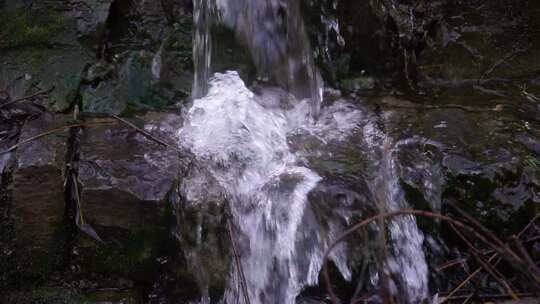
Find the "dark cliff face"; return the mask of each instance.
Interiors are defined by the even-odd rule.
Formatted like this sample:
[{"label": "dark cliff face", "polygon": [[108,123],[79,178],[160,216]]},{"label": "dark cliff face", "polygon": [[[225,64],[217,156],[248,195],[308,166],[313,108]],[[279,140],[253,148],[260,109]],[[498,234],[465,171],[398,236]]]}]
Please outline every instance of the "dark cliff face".
[{"label": "dark cliff face", "polygon": [[[16,83],[20,83],[19,88],[10,90],[11,97],[15,98],[30,94],[33,90],[54,88],[43,103],[48,108],[54,111],[64,111],[78,103],[84,111],[118,113],[134,110],[163,108],[171,104],[171,100],[180,100],[189,95],[191,79],[191,17],[189,4],[179,1],[124,1],[100,0],[96,1],[71,1],[29,2],[24,5],[17,1],[6,1],[1,10],[0,50],[2,63],[0,83],[2,87],[11,87]],[[25,80],[19,81],[22,74]]]},{"label": "dark cliff face", "polygon": [[[420,91],[477,84],[490,88],[492,84],[515,90],[518,85],[525,84],[534,91],[538,85],[540,39],[536,33],[540,26],[538,3],[528,0],[508,1],[409,1],[381,0],[359,1],[312,0],[302,2],[302,10],[316,60],[327,84],[349,91],[377,88],[389,92],[397,87],[406,90]],[[0,48],[2,64],[0,76],[0,87],[10,87],[17,81],[19,88],[11,93],[13,98],[41,89],[53,88],[45,105],[55,111],[64,111],[78,102],[85,111],[118,113],[161,108],[172,104],[171,100],[181,100],[189,96],[192,80],[192,34],[191,1],[177,0],[157,1],[97,0],[93,1],[64,1],[36,2],[4,1],[1,10]],[[240,69],[248,79],[253,73],[253,65],[243,46],[224,25],[214,28],[214,70],[219,71],[227,69]]]},{"label": "dark cliff face", "polygon": [[537,35],[539,10],[537,2],[528,0],[516,1],[399,1],[395,0],[341,1],[303,1],[312,35],[312,41],[327,80],[336,83],[345,78],[355,78],[369,76],[394,80],[417,89],[468,85],[476,81],[484,83],[511,83],[515,81],[530,82],[538,77],[539,66],[537,58],[540,40]]},{"label": "dark cliff face", "polygon": [[[178,152],[166,148],[105,114],[125,114],[133,124],[175,145],[175,132],[183,123],[178,114],[188,97],[192,86],[192,5],[190,0],[141,1],[137,0],[33,1],[0,0],[0,152],[19,142],[21,146],[11,153],[0,154],[0,290],[9,290],[0,297],[8,303],[99,303],[105,301],[116,303],[176,303],[200,298],[202,284],[208,286],[213,299],[219,298],[226,283],[231,260],[224,199],[218,195],[204,206],[181,198],[178,188],[184,175],[192,173]],[[446,211],[448,202],[460,205],[501,236],[515,234],[539,209],[540,199],[540,4],[533,0],[503,1],[305,0],[301,5],[315,58],[327,84],[342,91],[326,90],[327,102],[342,96],[364,109],[367,122],[372,122],[396,142],[415,139],[397,151],[399,178],[411,207]],[[313,217],[322,221],[335,212],[349,212],[355,219],[374,211],[364,207],[369,166],[363,134],[357,133],[339,147],[315,141],[304,146],[308,164],[326,179],[310,195]],[[254,74],[252,61],[229,29],[215,25],[215,70],[240,69],[247,80]],[[24,145],[24,140],[63,125],[83,123],[93,126],[60,131]],[[352,263],[360,259],[361,243],[351,242]],[[457,245],[451,256],[457,258],[464,246],[447,237],[448,246]],[[308,154],[320,145],[332,153],[321,155]],[[447,283],[436,273],[433,280],[443,287]],[[78,111],[84,113],[74,121],[71,113]],[[201,230],[202,244],[193,227]],[[436,229],[430,224],[425,224],[425,230]],[[528,246],[538,246],[534,239]]]}]

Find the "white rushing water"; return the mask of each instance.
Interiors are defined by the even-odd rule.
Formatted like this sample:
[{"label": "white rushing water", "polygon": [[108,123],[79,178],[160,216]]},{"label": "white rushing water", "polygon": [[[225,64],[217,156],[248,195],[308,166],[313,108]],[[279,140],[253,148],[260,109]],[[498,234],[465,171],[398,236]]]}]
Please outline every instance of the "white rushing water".
[{"label": "white rushing water", "polygon": [[[423,248],[424,236],[417,226],[415,216],[403,216],[392,219],[388,225],[390,240],[390,251],[386,262],[387,268],[383,270],[390,276],[390,292],[398,297],[399,303],[421,303],[429,298],[428,281],[428,267]],[[364,128],[364,137],[370,149],[377,152],[378,156],[376,175],[370,182],[370,188],[380,212],[391,212],[403,209],[411,209],[405,198],[405,194],[400,182],[397,170],[397,154],[402,146],[409,144],[409,139],[396,142],[387,136],[372,123],[368,123]]]},{"label": "white rushing water", "polygon": [[[236,72],[218,73],[211,79],[208,93],[204,98],[196,99],[187,113],[185,125],[179,132],[181,143],[194,154],[198,164],[203,165],[217,182],[229,201],[234,227],[242,240],[240,252],[251,303],[277,303],[292,304],[305,285],[315,285],[322,265],[322,255],[328,240],[318,234],[313,244],[298,246],[302,233],[309,227],[302,227],[302,218],[306,210],[308,194],[322,178],[317,173],[301,164],[301,157],[291,152],[289,145],[292,136],[306,134],[317,137],[321,142],[339,141],[347,137],[363,117],[362,113],[341,100],[323,109],[319,119],[315,122],[310,115],[309,100],[297,101],[291,96],[278,89],[264,89],[258,96],[248,89]],[[423,235],[418,229],[413,216],[395,218],[389,223],[390,247],[386,270],[391,278],[391,291],[400,297],[401,303],[418,303],[428,298],[428,270],[423,250]],[[368,146],[375,151],[377,172],[374,179],[370,181],[370,190],[379,209],[384,212],[408,208],[396,170],[396,154],[402,142],[394,143],[371,122],[363,127],[364,137]],[[237,270],[233,267],[225,297],[225,303],[242,303]],[[347,280],[351,277],[346,255],[343,249],[332,254],[332,259]],[[183,184],[190,186],[184,190],[195,194],[207,191],[208,182],[197,175]],[[339,231],[329,232],[335,237]]]},{"label": "white rushing water", "polygon": [[[303,220],[308,208],[308,195],[322,179],[317,173],[306,166],[301,156],[290,151],[289,144],[302,145],[298,138],[314,136],[322,143],[342,141],[357,127],[363,114],[342,100],[321,109],[322,95],[322,82],[314,64],[300,12],[300,2],[293,0],[194,0],[194,50],[195,80],[193,90],[194,103],[186,113],[184,126],[179,132],[180,144],[192,153],[198,166],[204,168],[205,173],[185,178],[182,190],[186,197],[202,195],[209,190],[208,185],[216,183],[228,201],[234,228],[240,241],[238,245],[250,302],[254,304],[265,303],[294,304],[297,296],[306,285],[316,285],[322,264],[322,255],[327,245],[341,231],[330,219],[326,219],[329,230],[323,233],[323,223],[310,222],[310,228],[304,225]],[[402,217],[389,223],[390,247],[386,270],[392,279],[391,291],[404,303],[418,303],[428,297],[427,268],[423,251],[423,235],[418,229],[414,217]],[[400,147],[376,127],[373,121],[363,126],[363,136],[374,163],[375,177],[369,181],[371,194],[381,213],[408,207],[397,175],[394,152]],[[257,94],[249,90],[236,72],[217,73],[210,78],[212,47],[211,27],[215,23],[223,23],[231,28],[250,51],[258,74],[279,87],[260,87]],[[223,299],[225,303],[243,303],[238,271],[233,263],[227,289]],[[351,279],[351,271],[347,265],[346,247],[342,245],[330,256],[346,280]],[[204,174],[211,174],[212,182],[208,181]]]},{"label": "white rushing water", "polygon": [[0,186],[2,185],[3,173],[6,168],[11,156],[11,153],[2,153],[4,154],[0,154]]},{"label": "white rushing water", "polygon": [[[322,114],[322,123],[314,123],[310,116],[309,101],[300,102],[291,107],[284,106],[283,98],[294,99],[278,90],[269,90],[258,96],[248,90],[236,72],[228,72],[224,74],[216,74],[210,82],[208,94],[203,98],[197,99],[187,114],[185,126],[180,132],[181,142],[195,154],[198,163],[203,163],[222,187],[229,201],[235,227],[247,240],[246,252],[242,252],[242,262],[252,303],[294,303],[295,298],[305,285],[316,284],[322,261],[323,243],[313,244],[314,248],[309,259],[309,267],[304,267],[306,261],[299,261],[296,243],[307,201],[307,195],[321,179],[315,172],[298,164],[299,158],[288,149],[288,136],[294,133],[307,131],[327,139],[338,138],[354,127],[359,114],[338,104]],[[240,297],[233,278],[226,294],[226,303],[233,303]],[[337,261],[345,277],[351,277],[344,261]],[[205,183],[191,181],[191,187],[204,187]]]},{"label": "white rushing water", "polygon": [[195,79],[192,95],[196,98],[204,96],[208,88],[208,79],[211,74],[212,50],[212,41],[211,28],[213,24],[222,23],[234,30],[239,39],[246,45],[250,52],[259,77],[270,80],[285,89],[299,99],[310,99],[309,107],[311,116],[318,117],[322,100],[322,81],[314,62],[311,49],[300,10],[300,2],[295,0],[194,0],[194,22],[195,28],[193,49],[194,55]]}]

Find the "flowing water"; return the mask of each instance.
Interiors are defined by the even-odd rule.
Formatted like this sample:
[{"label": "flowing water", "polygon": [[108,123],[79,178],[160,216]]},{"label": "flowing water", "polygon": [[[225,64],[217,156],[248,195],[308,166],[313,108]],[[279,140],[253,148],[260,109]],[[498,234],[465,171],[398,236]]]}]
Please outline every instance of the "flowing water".
[{"label": "flowing water", "polygon": [[211,0],[193,0],[194,8],[193,7],[194,26],[193,49],[193,57],[195,70],[194,75],[194,82],[192,92],[193,98],[199,98],[205,95],[208,89],[208,82],[210,71],[212,49],[210,31],[212,11],[213,6]]},{"label": "flowing water", "polygon": [[[393,280],[390,287],[393,294],[400,295],[404,303],[419,303],[428,297],[428,267],[423,249],[424,235],[418,230],[415,218],[411,216],[404,216],[391,221],[388,227],[390,239],[390,254],[386,263],[386,272]],[[384,141],[380,144],[382,157],[378,164],[379,168],[377,176],[371,183],[372,191],[375,195],[376,202],[381,212],[390,212],[409,208],[403,189],[399,183],[399,177],[397,176],[396,159],[395,155],[399,150],[400,145],[406,143],[400,142],[392,144],[391,139],[385,137]]]},{"label": "flowing water", "polygon": [[[205,168],[227,199],[232,216],[232,224],[242,242],[238,244],[248,292],[251,303],[275,303],[292,304],[305,286],[317,284],[324,250],[330,240],[320,234],[322,223],[304,224],[303,218],[309,208],[308,195],[323,178],[309,167],[301,155],[290,150],[291,143],[302,146],[301,138],[314,137],[323,142],[340,142],[359,128],[363,113],[341,100],[321,109],[322,87],[305,33],[298,1],[288,0],[218,0],[214,6],[210,0],[196,0],[194,4],[194,20],[196,28],[194,39],[195,82],[193,90],[194,103],[185,114],[185,125],[179,132],[180,143],[192,152],[198,166]],[[423,237],[412,216],[391,221],[389,228],[391,247],[386,270],[392,277],[392,292],[403,295],[404,303],[417,303],[427,298],[427,266],[422,248]],[[256,93],[249,90],[236,71],[217,73],[210,78],[211,47],[211,26],[215,21],[227,24],[248,47],[260,74],[274,80],[275,86],[265,86]],[[380,211],[390,211],[408,207],[396,173],[394,152],[400,144],[394,144],[371,124],[364,124],[363,129],[366,143],[373,152],[378,174],[370,182],[370,190]],[[243,303],[239,281],[239,270],[233,266],[224,298],[226,303]],[[183,190],[187,196],[207,191],[209,183],[205,176],[198,175],[184,180]],[[347,263],[346,249],[343,245],[330,256],[345,279],[351,280],[351,272]],[[333,231],[329,238],[339,232]]]},{"label": "flowing water", "polygon": [[[336,138],[355,126],[356,113],[340,111],[334,107],[321,114],[325,125],[315,123],[310,116],[310,105],[307,99],[294,105],[287,102],[296,100],[279,89],[268,90],[259,96],[248,90],[236,72],[229,72],[224,74],[217,73],[211,80],[208,95],[196,100],[187,114],[187,120],[180,134],[182,142],[196,157],[198,163],[203,163],[225,192],[230,205],[234,226],[247,240],[242,262],[252,303],[293,303],[303,286],[316,284],[322,261],[323,243],[312,243],[308,256],[296,249],[297,236],[301,231],[300,224],[306,208],[308,194],[322,178],[315,172],[301,165],[298,157],[289,150],[288,137],[295,133],[312,132],[327,138]],[[233,279],[226,294],[227,303],[233,303],[239,296],[237,282]],[[343,261],[337,261],[345,277],[351,276]],[[208,183],[188,181],[192,187],[203,187]],[[343,117],[347,119],[332,124],[333,117]]]},{"label": "flowing water", "polygon": [[246,44],[250,52],[260,78],[269,80],[279,85],[296,96],[300,100],[306,98],[312,99],[310,113],[315,118],[319,113],[320,105],[322,101],[322,83],[321,78],[314,64],[313,57],[302,19],[299,1],[283,0],[219,0],[215,1],[207,0],[194,0],[194,22],[195,26],[194,47],[195,82],[192,95],[197,98],[202,96],[206,93],[212,57],[212,48],[211,25],[219,22],[226,24],[234,30],[239,40]]},{"label": "flowing water", "polygon": [[2,185],[3,173],[7,166],[10,159],[11,154],[9,153],[2,153],[4,154],[0,154],[0,185]]}]

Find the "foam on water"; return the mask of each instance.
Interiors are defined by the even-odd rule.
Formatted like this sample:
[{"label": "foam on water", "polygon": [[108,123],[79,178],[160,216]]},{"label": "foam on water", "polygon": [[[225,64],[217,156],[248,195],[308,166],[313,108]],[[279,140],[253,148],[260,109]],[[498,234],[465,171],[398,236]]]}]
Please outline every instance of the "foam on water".
[{"label": "foam on water", "polygon": [[[234,225],[249,243],[242,254],[242,261],[252,303],[292,303],[303,287],[308,284],[316,284],[322,261],[323,246],[321,242],[314,244],[310,251],[308,267],[304,267],[305,261],[298,260],[297,244],[297,234],[301,229],[300,225],[306,206],[308,194],[321,179],[314,171],[299,165],[299,158],[290,151],[287,142],[288,135],[307,130],[326,140],[336,139],[354,127],[358,116],[343,104],[337,104],[324,112],[320,121],[316,123],[311,120],[309,104],[301,101],[292,107],[283,107],[282,96],[270,90],[259,96],[248,90],[236,72],[228,72],[224,74],[216,74],[210,82],[209,95],[196,100],[187,114],[185,126],[180,132],[181,142],[193,152],[198,162],[206,166],[223,189],[230,203]],[[233,274],[226,296],[227,302],[232,303],[239,298]],[[337,261],[346,278],[351,276],[344,261]],[[203,182],[191,181],[190,187],[204,186]],[[335,253],[334,260],[345,257]]]}]

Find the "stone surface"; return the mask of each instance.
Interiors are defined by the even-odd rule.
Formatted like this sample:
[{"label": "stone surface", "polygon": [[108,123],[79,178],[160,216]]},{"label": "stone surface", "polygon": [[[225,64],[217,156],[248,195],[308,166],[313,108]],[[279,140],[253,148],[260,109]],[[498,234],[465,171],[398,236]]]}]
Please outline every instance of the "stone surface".
[{"label": "stone surface", "polygon": [[28,3],[23,7],[16,9],[7,9],[2,11],[0,36],[6,37],[5,43],[0,43],[0,88],[11,88],[14,82],[24,79],[24,85],[19,87],[15,92],[9,93],[12,99],[30,95],[39,89],[49,91],[43,98],[35,100],[53,111],[64,111],[71,106],[77,97],[82,73],[87,63],[94,59],[78,44],[76,32],[76,21],[71,14],[70,3],[57,1],[48,1],[37,3]]},{"label": "stone surface", "polygon": [[487,3],[466,0],[458,3],[447,0],[420,1],[382,0],[359,1],[351,0],[334,1],[330,0],[304,1],[307,26],[316,55],[326,81],[336,85],[342,79],[366,76],[398,80],[394,83],[402,83],[404,79],[409,83],[418,83],[423,87],[467,85],[479,80],[501,82],[522,81],[526,82],[540,71],[538,51],[540,41],[535,33],[538,27],[539,7],[536,1],[523,0],[508,2],[491,1]]},{"label": "stone surface", "polygon": [[[172,206],[176,220],[175,225],[175,234],[179,242],[182,254],[187,263],[186,269],[193,274],[200,294],[208,293],[213,300],[221,298],[229,280],[229,270],[233,261],[232,258],[230,238],[228,230],[228,209],[227,202],[218,183],[209,172],[192,164],[183,177],[177,194],[177,199]],[[204,184],[204,188],[190,187],[190,183]],[[202,191],[187,191],[194,188]],[[235,242],[242,242],[238,238]]]},{"label": "stone surface", "polygon": [[110,9],[113,2],[113,0],[94,0],[90,1],[72,1],[74,2],[72,6],[73,14],[77,22],[77,35],[90,46],[97,46],[102,42]]},{"label": "stone surface", "polygon": [[[323,179],[310,194],[310,207],[304,215],[305,228],[311,220],[320,223],[324,235],[334,236],[353,224],[378,212],[376,180],[383,174],[393,174],[381,171],[385,155],[393,160],[393,169],[397,182],[395,187],[384,191],[402,191],[407,205],[398,207],[428,210],[453,215],[450,203],[458,205],[504,239],[521,230],[533,216],[540,211],[540,156],[535,149],[540,140],[536,105],[520,97],[501,98],[496,96],[468,94],[441,95],[431,100],[420,100],[391,96],[383,96],[357,100],[356,106],[363,114],[357,128],[343,142],[323,141],[315,137],[295,137],[291,148],[304,157],[309,167],[316,171]],[[467,250],[449,236],[443,235],[440,226],[430,220],[418,219],[418,225],[428,237],[424,246],[437,253],[429,257],[430,267],[437,267],[441,257],[447,260],[453,259],[452,250]],[[350,267],[359,267],[364,259],[371,257],[374,244],[365,239],[370,233],[366,232],[365,237],[353,236],[347,241]],[[430,275],[433,283],[448,281],[448,272],[440,277],[434,272]],[[340,275],[333,273],[333,282],[340,282]]]},{"label": "stone surface", "polygon": [[[81,184],[81,194],[84,216],[89,223],[100,226],[135,229],[154,222],[158,219],[165,206],[168,192],[173,188],[174,182],[178,179],[180,171],[180,158],[178,152],[160,145],[128,126],[117,121],[112,121],[116,124],[93,127],[84,131],[81,140],[81,150],[79,176]],[[150,113],[132,120],[136,124],[175,146],[175,134],[181,123],[180,117],[174,114]],[[89,123],[104,121],[103,119],[92,119]]]},{"label": "stone surface", "polygon": [[390,97],[376,98],[375,103],[381,106],[382,111],[381,115],[385,130],[394,140],[402,143],[398,153],[400,177],[405,184],[409,186],[410,194],[419,207],[429,207],[437,210],[447,202],[456,203],[478,218],[491,229],[503,235],[519,229],[527,219],[521,215],[537,213],[540,200],[540,177],[539,154],[533,148],[540,140],[538,132],[539,122],[535,117],[537,111],[534,104],[526,101],[520,97],[512,97],[502,98],[493,96],[467,95],[443,96],[426,103],[413,102],[405,100],[396,100]]},{"label": "stone surface", "polygon": [[[10,100],[31,95],[39,90],[50,90],[47,94],[34,98],[33,102],[46,106],[51,111],[63,112],[73,106],[75,102],[82,100],[83,111],[118,114],[124,112],[132,113],[137,110],[160,109],[180,102],[189,95],[192,80],[191,45],[191,18],[190,5],[185,1],[128,1],[95,0],[89,1],[47,1],[19,7],[11,0],[0,14],[0,44],[0,88],[8,88]],[[107,67],[107,72],[96,77],[94,67]]]},{"label": "stone surface", "polygon": [[[65,208],[64,193],[64,182],[65,160],[67,151],[68,129],[40,138],[19,146],[16,152],[16,158],[17,164],[14,170],[13,181],[13,215],[15,219],[16,235],[30,247],[50,246],[50,241],[54,238],[55,232],[59,229],[64,217]],[[66,116],[46,113],[27,122],[22,129],[19,142],[45,132],[65,125],[68,120]]]}]

